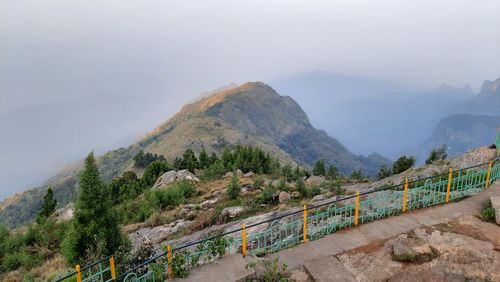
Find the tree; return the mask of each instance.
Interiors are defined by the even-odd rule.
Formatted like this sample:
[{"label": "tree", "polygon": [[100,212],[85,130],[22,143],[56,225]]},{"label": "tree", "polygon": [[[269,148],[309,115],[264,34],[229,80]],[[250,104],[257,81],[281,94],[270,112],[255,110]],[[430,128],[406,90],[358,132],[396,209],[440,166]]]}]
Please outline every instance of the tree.
[{"label": "tree", "polygon": [[392,170],[393,169],[389,168],[385,163],[380,169],[377,176],[379,180],[383,179],[392,175]]},{"label": "tree", "polygon": [[204,147],[203,147],[199,155],[199,164],[200,168],[205,169],[210,165],[210,160],[208,155]]},{"label": "tree", "polygon": [[336,166],[334,165],[330,165],[328,170],[326,174],[329,179],[333,179],[337,177],[338,175],[338,171]]},{"label": "tree", "polygon": [[404,155],[394,162],[393,167],[393,172],[394,174],[398,174],[403,172],[407,170],[412,167],[415,163],[416,159],[414,156],[406,156]]},{"label": "tree", "polygon": [[360,170],[356,170],[351,173],[350,178],[354,180],[361,180],[363,178],[362,171]]},{"label": "tree", "polygon": [[301,177],[299,178],[298,178],[295,184],[295,187],[298,192],[304,197],[307,196],[307,190],[303,179]]},{"label": "tree", "polygon": [[236,199],[239,195],[241,192],[241,187],[239,183],[239,181],[236,175],[236,173],[233,173],[233,175],[229,183],[227,188],[227,192],[230,198],[232,199]]},{"label": "tree", "polygon": [[313,175],[318,176],[324,176],[325,174],[325,166],[323,161],[322,160],[317,160],[313,169]]},{"label": "tree", "polygon": [[448,146],[445,144],[444,143],[441,147],[432,149],[430,153],[428,159],[427,157],[426,164],[428,165],[438,160],[444,160],[447,158],[447,154]]},{"label": "tree", "polygon": [[128,246],[128,242],[125,236],[121,232],[116,214],[113,210],[110,194],[106,186],[102,183],[95,159],[93,153],[90,153],[85,160],[85,164],[84,169],[80,176],[78,197],[75,204],[74,215],[69,228],[65,235],[62,245],[62,252],[68,262],[74,264],[99,258],[105,256],[115,254],[123,246]]},{"label": "tree", "polygon": [[182,165],[184,169],[188,169],[190,172],[194,173],[195,168],[199,168],[199,164],[197,159],[194,153],[191,149],[187,149],[183,154]]},{"label": "tree", "polygon": [[55,209],[57,205],[57,201],[54,197],[53,189],[49,187],[44,197],[43,198],[43,203],[42,208],[38,214],[36,219],[39,223],[45,219],[49,217],[55,212]]}]

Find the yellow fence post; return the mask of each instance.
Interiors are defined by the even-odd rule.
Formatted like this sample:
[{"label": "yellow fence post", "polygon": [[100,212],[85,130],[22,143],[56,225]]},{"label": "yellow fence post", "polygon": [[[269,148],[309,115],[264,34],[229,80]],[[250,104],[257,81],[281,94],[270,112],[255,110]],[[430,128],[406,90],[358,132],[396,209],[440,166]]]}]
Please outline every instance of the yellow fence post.
[{"label": "yellow fence post", "polygon": [[355,226],[357,226],[359,222],[359,214],[360,198],[360,194],[358,190],[356,193],[356,202],[355,219]]},{"label": "yellow fence post", "polygon": [[303,242],[307,242],[307,205],[304,205],[303,216]]},{"label": "yellow fence post", "polygon": [[76,276],[77,282],[81,282],[82,280],[81,272],[80,267],[80,265],[76,265],[75,270],[76,268]]},{"label": "yellow fence post", "polygon": [[167,274],[169,279],[173,278],[172,277],[172,251],[171,246],[172,245],[168,244],[167,249],[168,253],[167,257],[168,261],[168,265]]},{"label": "yellow fence post", "polygon": [[486,182],[486,186],[484,187],[488,188],[489,186],[491,174],[491,171],[493,162],[494,161],[490,160],[488,170]]},{"label": "yellow fence post", "polygon": [[450,166],[449,173],[448,184],[447,189],[446,198],[445,202],[448,203],[449,201],[451,188],[452,182],[453,169]]},{"label": "yellow fence post", "polygon": [[244,222],[242,225],[242,253],[243,257],[246,257],[247,247],[246,229],[246,226]]},{"label": "yellow fence post", "polygon": [[407,210],[407,206],[408,184],[408,177],[406,177],[405,182],[404,188],[403,205],[403,212],[404,214]]},{"label": "yellow fence post", "polygon": [[109,260],[110,264],[110,268],[112,279],[112,280],[116,280],[116,276],[115,265],[114,256],[111,256]]}]

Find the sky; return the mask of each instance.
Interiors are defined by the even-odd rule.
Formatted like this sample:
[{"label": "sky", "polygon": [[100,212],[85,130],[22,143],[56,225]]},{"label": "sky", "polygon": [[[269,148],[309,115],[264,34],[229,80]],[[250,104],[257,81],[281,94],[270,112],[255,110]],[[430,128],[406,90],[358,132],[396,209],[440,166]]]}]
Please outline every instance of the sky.
[{"label": "sky", "polygon": [[[335,1],[256,0],[252,1],[174,1],[78,0],[72,1],[0,0],[0,200],[15,192],[36,186],[67,163],[81,158],[92,150],[100,152],[128,144],[172,115],[184,104],[205,92],[234,82],[259,81],[270,82],[303,73],[319,71],[371,77],[410,84],[421,88],[434,87],[443,83],[460,86],[468,83],[477,91],[484,80],[498,78],[500,59],[500,1],[427,0]],[[295,97],[302,100],[316,97]]]}]

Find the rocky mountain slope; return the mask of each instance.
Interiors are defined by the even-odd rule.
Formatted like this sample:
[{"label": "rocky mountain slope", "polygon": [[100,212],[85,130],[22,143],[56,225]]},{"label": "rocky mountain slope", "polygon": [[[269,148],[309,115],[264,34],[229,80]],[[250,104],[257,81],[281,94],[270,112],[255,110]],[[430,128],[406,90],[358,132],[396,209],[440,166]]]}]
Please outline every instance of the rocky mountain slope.
[{"label": "rocky mountain slope", "polygon": [[[139,150],[164,155],[170,160],[180,155],[188,148],[198,153],[203,147],[209,152],[220,152],[224,147],[239,144],[257,146],[269,152],[284,162],[298,164],[309,168],[317,160],[322,159],[327,164],[335,164],[341,173],[349,173],[355,170],[361,170],[364,175],[372,176],[376,174],[380,166],[390,161],[375,153],[367,157],[353,155],[338,141],[312,126],[306,114],[292,98],[280,95],[269,86],[259,82],[227,87],[183,107],[181,111],[153,131],[137,144],[111,151],[98,158],[98,163],[104,179],[109,180],[131,167],[133,162],[132,158]],[[64,206],[74,199],[77,189],[77,176],[81,168],[81,163],[75,163],[57,175],[48,180],[42,187],[30,190],[19,194],[0,205],[0,222],[13,227],[31,220],[40,208],[42,196],[49,185],[53,188],[60,207]]]},{"label": "rocky mountain slope", "polygon": [[461,114],[453,114],[443,118],[434,129],[432,135],[418,147],[415,153],[420,162],[423,162],[433,148],[436,148],[446,143],[449,147],[448,156],[454,156],[459,155],[473,148],[490,145],[494,143],[495,137],[500,127],[500,116]]}]

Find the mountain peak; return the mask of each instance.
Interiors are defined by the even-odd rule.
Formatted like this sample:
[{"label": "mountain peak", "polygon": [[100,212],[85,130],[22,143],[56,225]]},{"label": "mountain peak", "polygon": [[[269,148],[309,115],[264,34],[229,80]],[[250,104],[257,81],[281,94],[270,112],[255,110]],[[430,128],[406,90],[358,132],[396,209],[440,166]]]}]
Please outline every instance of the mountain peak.
[{"label": "mountain peak", "polygon": [[483,83],[480,94],[499,94],[500,96],[500,78],[499,78],[494,81],[487,80]]}]

